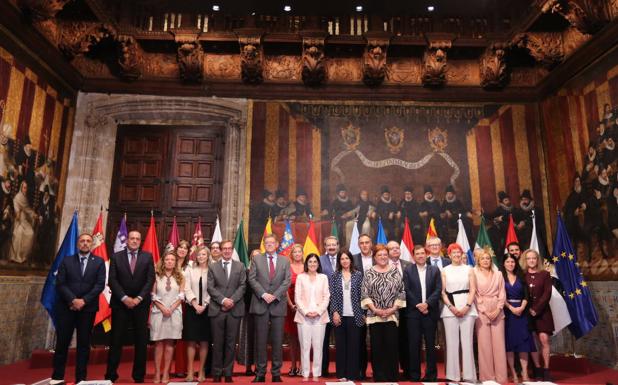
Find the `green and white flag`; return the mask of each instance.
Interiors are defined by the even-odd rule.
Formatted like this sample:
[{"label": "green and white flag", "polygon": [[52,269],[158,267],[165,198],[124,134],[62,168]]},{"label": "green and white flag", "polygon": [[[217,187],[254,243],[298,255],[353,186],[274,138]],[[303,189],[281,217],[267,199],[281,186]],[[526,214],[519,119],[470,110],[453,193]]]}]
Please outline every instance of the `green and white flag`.
[{"label": "green and white flag", "polygon": [[232,259],[242,262],[247,269],[249,266],[249,261],[247,249],[247,245],[244,238],[244,228],[243,221],[242,219],[238,227],[234,242],[234,248],[233,252]]},{"label": "green and white flag", "polygon": [[494,251],[488,234],[486,228],[484,216],[481,216],[481,222],[479,230],[476,241],[475,248],[481,248],[486,250],[490,255],[494,264],[494,265],[498,266],[498,262]]}]

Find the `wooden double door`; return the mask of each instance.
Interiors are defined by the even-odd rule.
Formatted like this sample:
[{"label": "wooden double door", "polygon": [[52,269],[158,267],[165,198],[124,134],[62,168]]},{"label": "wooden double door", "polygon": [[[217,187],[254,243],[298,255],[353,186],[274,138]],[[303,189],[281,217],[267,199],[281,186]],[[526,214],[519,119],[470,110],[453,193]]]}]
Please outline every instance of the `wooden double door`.
[{"label": "wooden double door", "polygon": [[150,213],[153,212],[156,224],[159,247],[164,247],[167,242],[174,218],[176,218],[180,239],[192,240],[195,225],[201,217],[202,232],[206,242],[210,239],[221,204],[224,144],[224,127],[140,125],[122,125],[118,128],[107,230],[108,244],[112,244],[117,233],[122,216],[126,213],[128,230],[135,229],[141,232],[144,240],[150,221]]}]

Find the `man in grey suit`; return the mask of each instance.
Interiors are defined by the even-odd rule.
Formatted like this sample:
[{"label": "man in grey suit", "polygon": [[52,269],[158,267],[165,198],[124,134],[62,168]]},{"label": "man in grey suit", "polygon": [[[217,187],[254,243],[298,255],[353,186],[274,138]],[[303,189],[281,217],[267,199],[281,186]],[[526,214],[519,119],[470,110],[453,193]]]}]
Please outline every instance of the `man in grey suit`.
[{"label": "man in grey suit", "polygon": [[277,255],[276,251],[279,244],[275,235],[269,234],[264,239],[265,254],[255,256],[250,267],[248,280],[253,293],[250,308],[250,313],[255,315],[255,320],[257,340],[256,342],[257,356],[256,376],[252,382],[256,383],[265,381],[267,361],[267,339],[270,330],[272,353],[272,364],[271,368],[272,382],[282,382],[280,373],[282,364],[282,347],[284,322],[287,310],[287,291],[291,281],[291,272],[289,260],[285,257]]},{"label": "man in grey suit", "polygon": [[233,383],[232,376],[236,339],[241,320],[245,312],[244,297],[246,281],[246,271],[244,266],[241,262],[232,260],[233,244],[230,240],[221,241],[222,257],[219,261],[211,263],[208,273],[207,289],[211,299],[208,309],[208,315],[211,319],[213,334],[213,374],[214,382],[220,382],[223,374],[226,383]]}]

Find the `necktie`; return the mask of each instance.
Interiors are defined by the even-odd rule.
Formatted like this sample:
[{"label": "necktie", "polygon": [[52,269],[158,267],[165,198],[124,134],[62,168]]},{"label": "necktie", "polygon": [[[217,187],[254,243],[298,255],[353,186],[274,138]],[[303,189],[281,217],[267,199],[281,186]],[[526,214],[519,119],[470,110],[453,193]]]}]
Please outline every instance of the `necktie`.
[{"label": "necktie", "polygon": [[336,257],[334,256],[330,256],[331,266],[332,264],[333,272],[336,268]]},{"label": "necktie", "polygon": [[399,262],[398,260],[394,262],[393,263],[397,270],[401,270],[399,268]]},{"label": "necktie", "polygon": [[84,276],[86,264],[87,256],[82,256],[80,257],[81,265],[81,273],[82,277]]},{"label": "necktie", "polygon": [[227,261],[223,262],[224,268],[226,274],[226,278],[229,279],[229,266],[228,268],[229,263],[230,262]]},{"label": "necktie", "polygon": [[268,256],[269,260],[269,279],[272,281],[275,275],[275,268],[272,255],[270,255]]},{"label": "necktie", "polygon": [[438,266],[438,260],[436,259],[432,259],[432,262],[433,266]]},{"label": "necktie", "polygon": [[199,299],[199,304],[201,307],[203,300],[203,291],[202,280],[202,276],[200,276],[198,287],[199,289],[199,294],[198,301]]},{"label": "necktie", "polygon": [[136,263],[136,253],[135,251],[131,251],[131,255],[130,264],[131,273],[133,274],[135,269]]}]

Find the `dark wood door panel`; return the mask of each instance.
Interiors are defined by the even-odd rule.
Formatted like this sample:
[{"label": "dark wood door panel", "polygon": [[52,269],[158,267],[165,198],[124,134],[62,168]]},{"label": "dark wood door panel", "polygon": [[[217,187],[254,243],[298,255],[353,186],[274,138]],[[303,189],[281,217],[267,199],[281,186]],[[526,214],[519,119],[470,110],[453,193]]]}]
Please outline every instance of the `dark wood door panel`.
[{"label": "dark wood door panel", "polygon": [[208,128],[196,126],[135,126],[119,126],[107,230],[108,238],[107,242],[111,250],[122,216],[127,213],[127,228],[140,231],[144,239],[150,223],[150,211],[153,209],[160,249],[162,253],[168,239],[175,216],[180,238],[191,242],[197,218],[201,217],[202,231],[206,241],[210,241],[221,202],[224,145],[223,138],[223,128]]}]

